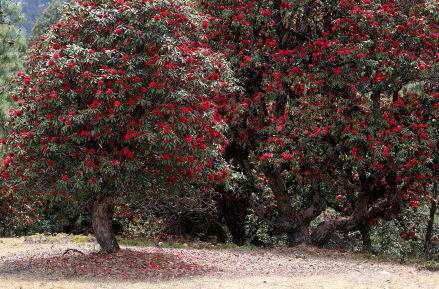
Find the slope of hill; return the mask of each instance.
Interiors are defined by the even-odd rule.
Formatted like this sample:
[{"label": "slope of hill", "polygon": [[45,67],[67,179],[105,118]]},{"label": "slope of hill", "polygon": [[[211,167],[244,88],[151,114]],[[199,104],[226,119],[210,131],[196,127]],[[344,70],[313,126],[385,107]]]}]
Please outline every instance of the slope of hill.
[{"label": "slope of hill", "polygon": [[23,12],[26,18],[26,21],[23,26],[27,32],[31,31],[37,18],[47,6],[50,2],[52,0],[16,0],[22,3],[22,6]]}]

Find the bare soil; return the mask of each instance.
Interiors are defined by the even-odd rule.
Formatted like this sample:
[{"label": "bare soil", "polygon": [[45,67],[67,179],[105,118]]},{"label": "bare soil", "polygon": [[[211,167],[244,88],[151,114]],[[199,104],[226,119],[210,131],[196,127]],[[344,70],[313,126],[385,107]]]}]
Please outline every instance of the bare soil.
[{"label": "bare soil", "polygon": [[373,261],[346,253],[303,246],[292,248],[248,249],[185,249],[150,247],[123,247],[122,251],[114,255],[97,254],[98,246],[93,242],[76,243],[70,238],[65,236],[57,239],[33,238],[0,239],[0,289],[34,288],[55,289],[67,288],[90,289],[99,288],[118,289],[129,288],[156,289],[160,288],[167,289],[205,289],[222,288],[233,289],[322,288],[346,289],[381,288],[405,288],[439,289],[439,273],[420,269],[415,266],[403,266],[398,264]]}]

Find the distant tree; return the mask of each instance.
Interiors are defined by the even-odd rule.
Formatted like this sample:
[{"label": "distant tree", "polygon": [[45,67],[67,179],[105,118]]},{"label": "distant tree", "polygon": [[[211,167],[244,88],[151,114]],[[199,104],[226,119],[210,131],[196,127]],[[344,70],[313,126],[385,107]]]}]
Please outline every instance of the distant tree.
[{"label": "distant tree", "polygon": [[226,142],[223,134],[225,123],[217,111],[217,104],[223,101],[235,90],[234,81],[226,60],[200,41],[205,33],[202,24],[205,18],[194,9],[191,1],[92,0],[67,5],[59,22],[37,40],[30,49],[25,70],[18,75],[19,86],[14,97],[16,108],[11,110],[7,142],[8,154],[4,157],[1,175],[3,180],[3,193],[24,196],[30,199],[65,196],[86,201],[92,206],[93,229],[102,251],[109,253],[119,250],[112,228],[113,203],[119,198],[131,198],[135,201],[150,198],[154,201],[162,196],[172,201],[171,195],[177,201],[186,199],[187,192],[209,193],[213,185],[226,179],[229,169],[220,156]]},{"label": "distant tree", "polygon": [[26,21],[22,24],[22,26],[26,32],[26,35],[30,35],[37,19],[41,14],[48,6],[49,4],[52,0],[21,0],[23,13],[26,17]]},{"label": "distant tree", "polygon": [[22,32],[18,26],[23,20],[23,16],[21,13],[21,6],[17,3],[10,0],[0,0],[0,101],[1,111],[0,113],[2,116],[7,106],[8,101],[5,92],[8,91],[8,84],[12,75],[16,73],[21,66],[23,54],[25,50],[26,44],[23,32]]},{"label": "distant tree", "polygon": [[66,1],[60,0],[52,0],[48,5],[43,11],[42,14],[37,17],[31,35],[32,39],[35,39],[42,35],[44,35],[51,26],[59,21],[62,15],[62,8]]}]

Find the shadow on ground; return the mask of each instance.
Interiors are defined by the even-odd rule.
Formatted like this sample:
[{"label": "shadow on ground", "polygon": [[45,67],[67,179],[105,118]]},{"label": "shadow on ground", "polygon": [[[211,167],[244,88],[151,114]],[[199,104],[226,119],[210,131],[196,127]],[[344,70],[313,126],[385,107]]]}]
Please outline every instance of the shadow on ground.
[{"label": "shadow on ground", "polygon": [[172,254],[150,253],[138,251],[126,250],[122,250],[116,254],[84,253],[77,251],[69,251],[62,255],[57,255],[49,257],[27,257],[17,260],[7,260],[0,263],[0,276],[17,278],[27,280],[43,280],[52,281],[76,279],[93,279],[101,281],[109,280],[138,281],[151,281],[172,280],[195,276],[202,276],[214,269],[202,267],[194,263],[187,262]]}]

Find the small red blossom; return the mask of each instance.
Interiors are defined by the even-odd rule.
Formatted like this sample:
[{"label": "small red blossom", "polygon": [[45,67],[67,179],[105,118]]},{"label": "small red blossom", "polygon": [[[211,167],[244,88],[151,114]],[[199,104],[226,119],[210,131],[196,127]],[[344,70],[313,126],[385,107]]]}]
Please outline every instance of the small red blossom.
[{"label": "small red blossom", "polygon": [[273,153],[263,153],[263,154],[259,156],[260,161],[261,160],[265,160],[273,158]]},{"label": "small red blossom", "polygon": [[184,137],[184,139],[187,143],[191,143],[194,139],[195,138],[191,135],[188,135]]},{"label": "small red blossom", "polygon": [[200,103],[200,107],[204,110],[208,110],[212,107],[212,103],[209,101],[204,101]]},{"label": "small red blossom", "polygon": [[208,77],[209,80],[219,80],[220,76],[221,75],[217,72],[212,72]]},{"label": "small red blossom", "polygon": [[1,178],[4,180],[9,180],[11,176],[10,175],[9,171],[5,170],[1,172]]},{"label": "small red blossom", "polygon": [[292,160],[293,159],[293,155],[291,153],[287,152],[283,152],[281,155],[282,159],[286,161]]},{"label": "small red blossom", "polygon": [[122,155],[125,157],[129,159],[133,159],[135,155],[134,154],[128,147],[124,147],[121,151]]},{"label": "small red blossom", "polygon": [[88,130],[81,130],[78,132],[78,136],[80,137],[89,138],[91,136],[91,132]]},{"label": "small red blossom", "polygon": [[89,108],[94,109],[95,109],[101,106],[102,102],[102,101],[98,99],[94,99],[89,105]]},{"label": "small red blossom", "polygon": [[123,33],[123,30],[119,27],[117,27],[114,31],[115,34],[119,35]]},{"label": "small red blossom", "polygon": [[24,112],[20,109],[12,109],[10,110],[9,111],[9,115],[13,117],[18,117],[22,115],[23,113]]},{"label": "small red blossom", "polygon": [[420,206],[420,202],[417,200],[411,200],[409,204],[410,206],[411,207],[415,209],[418,209]]},{"label": "small red blossom", "polygon": [[116,100],[116,102],[115,100],[113,104],[115,108],[119,108],[122,104],[122,102],[118,100]]},{"label": "small red blossom", "polygon": [[390,148],[388,146],[384,146],[382,151],[382,155],[386,158],[389,157],[391,149],[390,151]]},{"label": "small red blossom", "polygon": [[148,86],[149,89],[160,89],[161,86],[160,85],[158,82],[153,81],[149,83]]},{"label": "small red blossom", "polygon": [[378,83],[382,82],[386,79],[386,75],[385,75],[379,71],[375,74],[375,75],[373,79],[374,81],[374,82]]},{"label": "small red blossom", "polygon": [[260,14],[263,16],[268,17],[272,15],[272,11],[269,9],[260,9]]},{"label": "small red blossom", "polygon": [[336,67],[334,68],[333,69],[333,73],[336,75],[340,75],[342,72],[342,67]]},{"label": "small red blossom", "polygon": [[92,168],[94,167],[94,163],[91,159],[87,159],[84,161],[84,165],[88,168]]},{"label": "small red blossom", "polygon": [[141,134],[140,133],[133,130],[129,130],[124,134],[123,139],[124,141],[128,141],[137,137]]},{"label": "small red blossom", "polygon": [[294,4],[290,2],[284,1],[282,2],[281,3],[280,8],[283,9],[290,9],[294,7]]},{"label": "small red blossom", "polygon": [[13,159],[11,155],[6,155],[3,159],[3,165],[6,169],[9,166],[12,161],[12,159]]},{"label": "small red blossom", "polygon": [[166,153],[165,153],[161,155],[161,158],[164,160],[170,160],[172,158],[172,154]]}]

